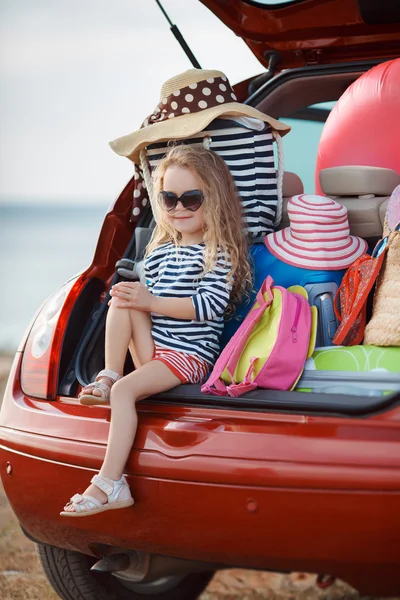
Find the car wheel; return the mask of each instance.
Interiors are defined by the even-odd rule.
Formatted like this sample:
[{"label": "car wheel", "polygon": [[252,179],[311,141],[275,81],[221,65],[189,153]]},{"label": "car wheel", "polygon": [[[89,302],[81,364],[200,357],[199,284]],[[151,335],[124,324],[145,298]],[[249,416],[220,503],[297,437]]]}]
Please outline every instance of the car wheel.
[{"label": "car wheel", "polygon": [[58,595],[64,600],[195,600],[207,586],[214,573],[210,572],[164,577],[156,581],[143,584],[139,583],[123,582],[116,577],[109,573],[101,573],[90,571],[91,566],[95,563],[97,559],[77,552],[43,544],[36,544],[39,558],[43,569],[49,582]]}]

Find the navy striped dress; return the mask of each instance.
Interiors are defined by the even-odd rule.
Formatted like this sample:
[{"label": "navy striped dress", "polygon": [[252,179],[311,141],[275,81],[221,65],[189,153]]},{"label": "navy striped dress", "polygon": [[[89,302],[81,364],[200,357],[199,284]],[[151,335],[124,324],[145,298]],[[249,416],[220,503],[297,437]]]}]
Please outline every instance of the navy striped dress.
[{"label": "navy striped dress", "polygon": [[227,280],[227,275],[231,268],[230,261],[219,251],[216,265],[213,270],[204,274],[204,243],[177,247],[172,243],[166,243],[155,249],[145,260],[146,285],[153,295],[169,298],[178,298],[191,297],[194,305],[196,316],[195,320],[179,319],[152,313],[152,335],[156,345],[198,356],[213,365],[220,351],[219,340],[224,324],[223,316],[230,299],[231,287]]},{"label": "navy striped dress", "polygon": [[[263,237],[268,233],[274,231],[274,222],[278,203],[277,184],[277,179],[274,162],[273,139],[270,126],[260,120],[243,117],[235,117],[235,120],[222,118],[213,120],[205,130],[211,139],[210,149],[214,151],[223,158],[230,170],[240,195],[243,208],[244,217],[247,224],[248,231],[250,238]],[[149,162],[152,169],[156,168],[168,150],[167,142],[160,142],[148,146],[147,151]],[[179,142],[187,144],[202,143],[203,135],[197,135]]]}]

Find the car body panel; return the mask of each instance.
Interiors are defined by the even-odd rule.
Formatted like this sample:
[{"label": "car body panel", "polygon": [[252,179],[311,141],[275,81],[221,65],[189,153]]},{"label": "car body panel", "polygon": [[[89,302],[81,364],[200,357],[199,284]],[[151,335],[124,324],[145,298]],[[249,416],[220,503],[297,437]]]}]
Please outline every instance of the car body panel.
[{"label": "car body panel", "polygon": [[[71,495],[84,489],[92,474],[99,469],[104,457],[111,413],[108,407],[83,407],[74,400],[61,397],[53,402],[25,397],[17,383],[21,356],[16,356],[0,420],[0,468],[6,493],[23,528],[38,541],[96,555],[107,545],[214,563],[285,571],[298,570],[334,573],[370,593],[374,583],[384,577],[387,592],[394,594],[397,585],[395,575],[400,565],[399,545],[400,529],[400,423],[375,417],[360,419],[215,409],[143,402],[139,404],[139,428],[126,470],[136,501],[134,508],[88,519],[66,519],[59,516],[59,511]],[[359,575],[359,564],[372,566],[368,575]]]},{"label": "car body panel", "polygon": [[[279,57],[278,70],[315,64],[328,64],[375,58],[385,59],[398,57],[400,53],[399,22],[392,22],[372,23],[363,22],[367,11],[361,11],[357,0],[304,0],[295,3],[270,6],[261,6],[242,0],[233,0],[229,2],[221,0],[200,0],[237,35],[241,37],[264,66],[268,67],[270,52],[276,53]],[[381,3],[376,4],[382,9]]]},{"label": "car body panel", "polygon": [[[273,486],[282,481],[288,486],[304,485],[308,487],[351,489],[400,489],[397,472],[400,468],[400,421],[382,421],[373,417],[366,419],[314,416],[182,406],[162,401],[158,405],[143,402],[137,404],[140,424],[128,465],[128,473],[168,477],[181,479],[192,478],[194,472],[198,481],[251,485],[266,483]],[[110,407],[87,407],[80,405],[77,400],[59,397],[57,402],[32,399],[23,394],[13,373],[18,372],[20,359],[16,358],[10,378],[14,380],[13,389],[7,388],[3,409],[0,416],[0,438],[5,445],[18,451],[29,452],[29,448],[35,449],[35,455],[43,459],[75,464],[87,468],[98,468],[103,458],[107,441],[111,412]],[[241,466],[229,468],[229,463]],[[363,478],[363,468],[369,472]],[[375,469],[375,475],[371,480],[371,474]]]},{"label": "car body panel", "polygon": [[[6,492],[14,511],[25,530],[39,541],[89,554],[101,555],[103,546],[117,547],[226,565],[286,571],[330,572],[346,580],[361,591],[373,593],[375,580],[381,579],[379,591],[394,594],[398,589],[398,577],[400,518],[399,511],[400,491],[350,492],[342,489],[323,491],[303,487],[292,488],[280,487],[231,485],[198,482],[196,476],[190,481],[138,475],[128,477],[136,500],[135,507],[85,518],[66,519],[58,515],[60,508],[73,491],[84,489],[93,471],[66,464],[38,459],[26,454],[3,449],[0,455],[2,473],[7,462],[12,465],[11,475],[3,477]],[[358,580],[360,565],[364,565],[362,582]],[[370,564],[371,570],[365,574],[365,566]]]}]

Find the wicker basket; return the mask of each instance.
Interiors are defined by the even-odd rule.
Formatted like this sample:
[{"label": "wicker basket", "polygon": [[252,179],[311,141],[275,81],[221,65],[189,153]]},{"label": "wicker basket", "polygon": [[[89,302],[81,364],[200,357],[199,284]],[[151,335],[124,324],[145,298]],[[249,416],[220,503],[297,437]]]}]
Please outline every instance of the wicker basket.
[{"label": "wicker basket", "polygon": [[388,236],[388,241],[386,255],[383,265],[377,280],[374,297],[372,318],[365,328],[364,344],[382,346],[400,346],[400,231],[390,231],[387,221],[385,219],[384,236]]}]

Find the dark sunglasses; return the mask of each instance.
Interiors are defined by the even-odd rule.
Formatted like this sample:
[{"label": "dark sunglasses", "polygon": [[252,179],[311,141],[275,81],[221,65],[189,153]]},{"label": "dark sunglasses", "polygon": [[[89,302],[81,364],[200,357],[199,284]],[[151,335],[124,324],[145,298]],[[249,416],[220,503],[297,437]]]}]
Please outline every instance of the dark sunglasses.
[{"label": "dark sunglasses", "polygon": [[160,197],[164,206],[167,211],[172,211],[177,205],[178,201],[180,201],[183,207],[188,210],[193,212],[197,211],[200,207],[204,200],[204,196],[201,190],[192,190],[184,192],[179,198],[175,193],[167,191],[160,191]]}]

